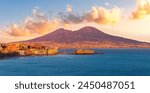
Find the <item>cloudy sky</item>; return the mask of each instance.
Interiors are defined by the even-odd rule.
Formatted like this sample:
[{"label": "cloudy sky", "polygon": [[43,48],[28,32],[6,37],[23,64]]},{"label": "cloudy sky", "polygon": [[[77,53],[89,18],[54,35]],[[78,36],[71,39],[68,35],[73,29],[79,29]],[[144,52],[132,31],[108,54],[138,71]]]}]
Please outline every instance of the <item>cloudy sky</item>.
[{"label": "cloudy sky", "polygon": [[24,40],[33,38],[44,35],[53,31],[59,28],[63,28],[72,30],[76,30],[81,28],[85,26],[92,26],[97,28],[101,30],[106,33],[113,35],[129,38],[141,41],[145,41],[150,42],[150,0],[1,0],[0,3],[0,42],[8,42]]}]

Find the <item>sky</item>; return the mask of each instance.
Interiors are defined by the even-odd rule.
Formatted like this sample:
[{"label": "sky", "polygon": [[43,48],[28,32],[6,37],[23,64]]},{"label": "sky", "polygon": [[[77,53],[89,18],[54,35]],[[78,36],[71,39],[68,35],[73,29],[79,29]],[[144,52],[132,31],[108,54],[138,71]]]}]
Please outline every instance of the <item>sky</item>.
[{"label": "sky", "polygon": [[150,42],[150,0],[1,0],[0,3],[0,42],[11,42],[16,41],[25,40],[41,36],[54,31],[59,28],[63,28],[72,30],[76,30],[81,28],[85,26],[92,26],[97,28],[106,33],[113,35],[137,40],[142,41]]}]

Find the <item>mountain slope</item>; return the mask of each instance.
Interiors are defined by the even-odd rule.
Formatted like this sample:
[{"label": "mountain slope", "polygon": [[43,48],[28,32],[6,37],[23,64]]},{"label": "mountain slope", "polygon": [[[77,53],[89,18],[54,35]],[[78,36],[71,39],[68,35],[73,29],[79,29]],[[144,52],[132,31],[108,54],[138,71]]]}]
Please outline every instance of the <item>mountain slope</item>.
[{"label": "mountain slope", "polygon": [[134,40],[124,38],[115,36],[109,35],[93,27],[86,26],[88,27],[85,27],[79,30],[75,31],[68,30],[62,29],[63,28],[57,30],[53,32],[48,34],[41,37],[36,38],[31,40],[26,41],[29,42],[49,42],[64,43],[73,43],[86,41],[93,42],[106,42],[121,43],[131,43],[135,44],[144,43],[142,42],[141,42]]}]

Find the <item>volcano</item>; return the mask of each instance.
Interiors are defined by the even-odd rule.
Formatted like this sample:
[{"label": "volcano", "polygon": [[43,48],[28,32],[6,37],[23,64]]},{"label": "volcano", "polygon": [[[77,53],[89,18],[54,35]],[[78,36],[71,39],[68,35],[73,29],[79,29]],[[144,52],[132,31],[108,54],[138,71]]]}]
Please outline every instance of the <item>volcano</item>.
[{"label": "volcano", "polygon": [[85,42],[104,42],[102,43],[106,42],[119,43],[123,43],[138,44],[145,43],[143,42],[142,42],[134,40],[121,37],[111,35],[104,33],[104,32],[97,29],[93,27],[88,26],[83,28],[82,28],[76,31],[66,30],[62,28],[58,29],[59,30],[53,31],[53,32],[40,37],[35,38],[27,41],[28,42],[48,42],[63,43],[70,43]]}]

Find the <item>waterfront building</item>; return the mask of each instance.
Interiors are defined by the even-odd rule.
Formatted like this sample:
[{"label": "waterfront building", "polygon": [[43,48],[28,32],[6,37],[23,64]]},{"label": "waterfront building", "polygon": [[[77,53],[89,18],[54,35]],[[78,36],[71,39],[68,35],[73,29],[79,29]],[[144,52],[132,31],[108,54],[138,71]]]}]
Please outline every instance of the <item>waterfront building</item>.
[{"label": "waterfront building", "polygon": [[47,54],[49,55],[53,55],[58,53],[58,48],[51,48],[47,50]]},{"label": "waterfront building", "polygon": [[24,56],[25,54],[25,50],[20,50],[18,51],[19,55]]},{"label": "waterfront building", "polygon": [[6,48],[5,49],[6,51],[11,52],[18,52],[19,50],[19,44],[8,44]]}]

